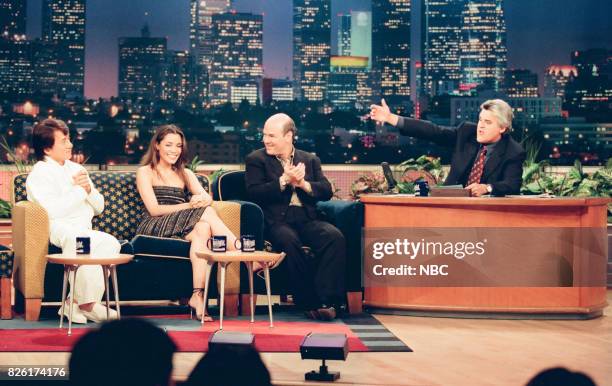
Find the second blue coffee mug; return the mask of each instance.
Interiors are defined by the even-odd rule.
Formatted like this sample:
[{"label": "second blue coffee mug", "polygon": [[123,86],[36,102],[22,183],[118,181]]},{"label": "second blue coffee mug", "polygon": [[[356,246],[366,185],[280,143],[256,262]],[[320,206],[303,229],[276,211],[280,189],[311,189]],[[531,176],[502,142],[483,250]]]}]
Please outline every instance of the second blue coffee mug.
[{"label": "second blue coffee mug", "polygon": [[[240,249],[243,252],[255,252],[256,248],[255,243],[256,245],[255,236],[253,235],[243,235],[236,239],[234,244],[236,249]],[[237,246],[239,242],[240,246]]]}]

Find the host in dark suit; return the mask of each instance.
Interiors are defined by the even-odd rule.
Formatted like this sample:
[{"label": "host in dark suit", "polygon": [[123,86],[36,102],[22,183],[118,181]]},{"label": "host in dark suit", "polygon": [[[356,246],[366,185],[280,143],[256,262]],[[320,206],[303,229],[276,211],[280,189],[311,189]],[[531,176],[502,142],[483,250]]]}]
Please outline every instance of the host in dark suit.
[{"label": "host in dark suit", "polygon": [[[266,121],[263,130],[263,141],[265,148],[257,150],[248,155],[246,159],[246,187],[248,196],[261,207],[264,213],[266,235],[276,248],[285,252],[295,303],[306,311],[309,318],[332,319],[336,317],[335,305],[342,303],[345,292],[344,280],[346,259],[345,254],[345,240],[341,232],[331,224],[318,218],[316,207],[316,202],[329,200],[333,194],[331,185],[322,172],[319,158],[312,154],[294,148],[296,128],[292,119],[287,114],[275,114]],[[315,262],[304,253],[302,246],[310,247],[316,257]]]},{"label": "host in dark suit", "polygon": [[481,106],[478,124],[465,122],[457,127],[442,127],[427,121],[411,119],[392,114],[383,98],[382,105],[371,105],[371,119],[398,127],[401,134],[429,140],[438,144],[454,148],[452,156],[450,172],[444,184],[449,185],[461,184],[470,190],[472,196],[479,196],[489,194],[500,196],[519,193],[522,181],[522,165],[525,158],[525,152],[522,146],[509,136],[512,123],[512,109],[505,101],[498,99],[485,101]]}]

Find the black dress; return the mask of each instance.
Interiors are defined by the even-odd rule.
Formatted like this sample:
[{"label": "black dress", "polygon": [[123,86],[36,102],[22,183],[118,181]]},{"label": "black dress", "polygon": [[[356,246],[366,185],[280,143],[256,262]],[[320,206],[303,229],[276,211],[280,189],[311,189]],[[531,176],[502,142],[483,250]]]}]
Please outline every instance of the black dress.
[{"label": "black dress", "polygon": [[[147,235],[160,237],[179,238],[184,239],[193,230],[195,225],[201,218],[206,208],[206,207],[186,209],[159,216],[151,216],[146,210],[140,224],[137,230],[137,234]],[[186,190],[182,188],[167,186],[152,186],[159,205],[174,205],[188,202],[188,194]]]}]

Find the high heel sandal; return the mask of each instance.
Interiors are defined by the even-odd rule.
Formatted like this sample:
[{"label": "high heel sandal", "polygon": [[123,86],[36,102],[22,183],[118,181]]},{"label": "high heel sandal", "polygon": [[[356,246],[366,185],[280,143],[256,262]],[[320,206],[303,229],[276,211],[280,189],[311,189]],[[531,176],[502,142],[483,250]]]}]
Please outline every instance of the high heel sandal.
[{"label": "high heel sandal", "polygon": [[[197,315],[196,307],[195,307],[190,304],[191,300],[191,298],[188,304],[190,311],[190,319],[193,319],[194,313],[195,313],[196,320],[202,320],[202,314]],[[197,295],[203,296],[204,290],[204,288],[194,288],[192,293],[195,294],[199,294]],[[211,322],[213,321],[212,317],[211,317],[204,312],[204,321],[207,322]]]},{"label": "high heel sandal", "polygon": [[[253,272],[262,279],[265,280],[264,272],[265,264],[269,264],[267,263],[259,263],[258,262],[259,266],[253,268]],[[282,263],[286,256],[286,254],[285,253],[281,253],[280,257],[272,264],[269,266],[269,270],[272,270],[276,268]]]}]

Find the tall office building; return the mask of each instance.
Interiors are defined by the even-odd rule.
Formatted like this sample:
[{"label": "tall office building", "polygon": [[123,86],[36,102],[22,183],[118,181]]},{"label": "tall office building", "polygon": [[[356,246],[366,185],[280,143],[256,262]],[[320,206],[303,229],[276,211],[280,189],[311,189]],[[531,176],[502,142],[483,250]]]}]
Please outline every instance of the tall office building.
[{"label": "tall office building", "polygon": [[363,56],[359,57],[353,56],[332,56],[330,60],[330,73],[328,83],[328,98],[333,105],[342,109],[347,109],[355,107],[361,104],[361,108],[369,106],[372,101],[372,95],[371,74],[368,68],[368,57]]},{"label": "tall office building", "polygon": [[264,104],[268,104],[274,101],[294,101],[294,87],[293,82],[287,79],[278,79],[264,78],[262,81],[262,100]]},{"label": "tall office building", "polygon": [[33,88],[32,65],[32,42],[20,37],[16,39],[0,39],[0,95],[7,98],[17,98],[31,94]]},{"label": "tall office building", "polygon": [[206,73],[205,67],[197,62],[197,58],[187,51],[167,51],[165,61],[163,65],[163,82],[162,99],[168,100],[172,102],[177,106],[181,106],[189,104],[196,107],[201,106],[206,97],[207,90]]},{"label": "tall office building", "polygon": [[503,0],[470,0],[462,13],[460,52],[459,56],[463,83],[460,87],[462,91],[469,92],[477,88],[496,90],[500,90],[501,88],[507,63],[506,30],[503,7]]},{"label": "tall office building", "polygon": [[565,99],[567,107],[571,114],[576,115],[588,114],[594,112],[607,113],[606,119],[610,119],[609,106],[612,99],[612,50],[600,48],[581,51],[574,51],[571,55],[571,64],[577,68],[577,76],[567,83]]},{"label": "tall office building", "polygon": [[351,11],[351,47],[350,56],[361,57],[368,57],[368,69],[371,69],[372,49],[372,16],[371,12],[359,11]]},{"label": "tall office building", "polygon": [[351,14],[339,14],[338,17],[338,23],[339,21],[338,29],[337,52],[339,56],[350,56],[351,50]]},{"label": "tall office building", "polygon": [[293,0],[293,76],[295,83],[297,97],[307,101],[322,101],[325,97],[330,60],[331,48],[331,0]]},{"label": "tall office building", "polygon": [[422,36],[423,80],[422,87],[426,95],[434,96],[458,91],[461,78],[461,73],[459,55],[459,49],[461,37],[462,13],[468,0],[425,0],[422,9]]},{"label": "tall office building", "polygon": [[410,52],[411,0],[372,0],[372,62],[374,94],[384,98],[389,103],[393,105],[403,105],[409,102],[410,98]]},{"label": "tall office building", "polygon": [[36,86],[34,91],[43,94],[52,94],[56,93],[57,87],[57,67],[58,61],[55,43],[37,39],[32,42],[33,52],[32,56],[33,66],[33,76]]},{"label": "tall office building", "polygon": [[85,40],[86,10],[86,0],[43,0],[42,19],[43,23],[42,34],[44,41],[55,43],[57,58],[57,91],[64,95],[73,93],[82,96],[84,91]]},{"label": "tall office building", "polygon": [[564,100],[565,96],[565,92],[567,83],[577,76],[577,70],[575,66],[569,65],[551,65],[546,68],[544,80],[544,97],[558,97]]},{"label": "tall office building", "polygon": [[530,97],[535,98],[539,96],[538,87],[538,75],[527,69],[512,69],[505,71],[503,90],[506,95],[511,98],[526,98]]},{"label": "tall office building", "polygon": [[213,15],[213,32],[212,37],[215,47],[210,74],[210,92],[209,97],[212,105],[218,105],[230,101],[230,93],[231,81],[236,79],[257,80],[263,76],[263,19],[262,15],[247,13],[238,13],[232,12]]},{"label": "tall office building", "polygon": [[26,0],[0,0],[0,33],[3,38],[11,38],[16,35],[20,36],[25,35],[26,29]]},{"label": "tall office building", "polygon": [[190,0],[190,51],[196,56],[199,63],[205,65],[209,70],[212,63],[214,51],[212,15],[228,12],[232,8],[231,0]]},{"label": "tall office building", "polygon": [[155,37],[151,37],[148,27],[144,26],[141,32],[141,37],[123,37],[119,38],[119,72],[118,83],[119,94],[120,98],[142,99],[150,101],[161,98],[163,91],[163,73],[166,56],[166,49],[167,43],[166,38]]}]

